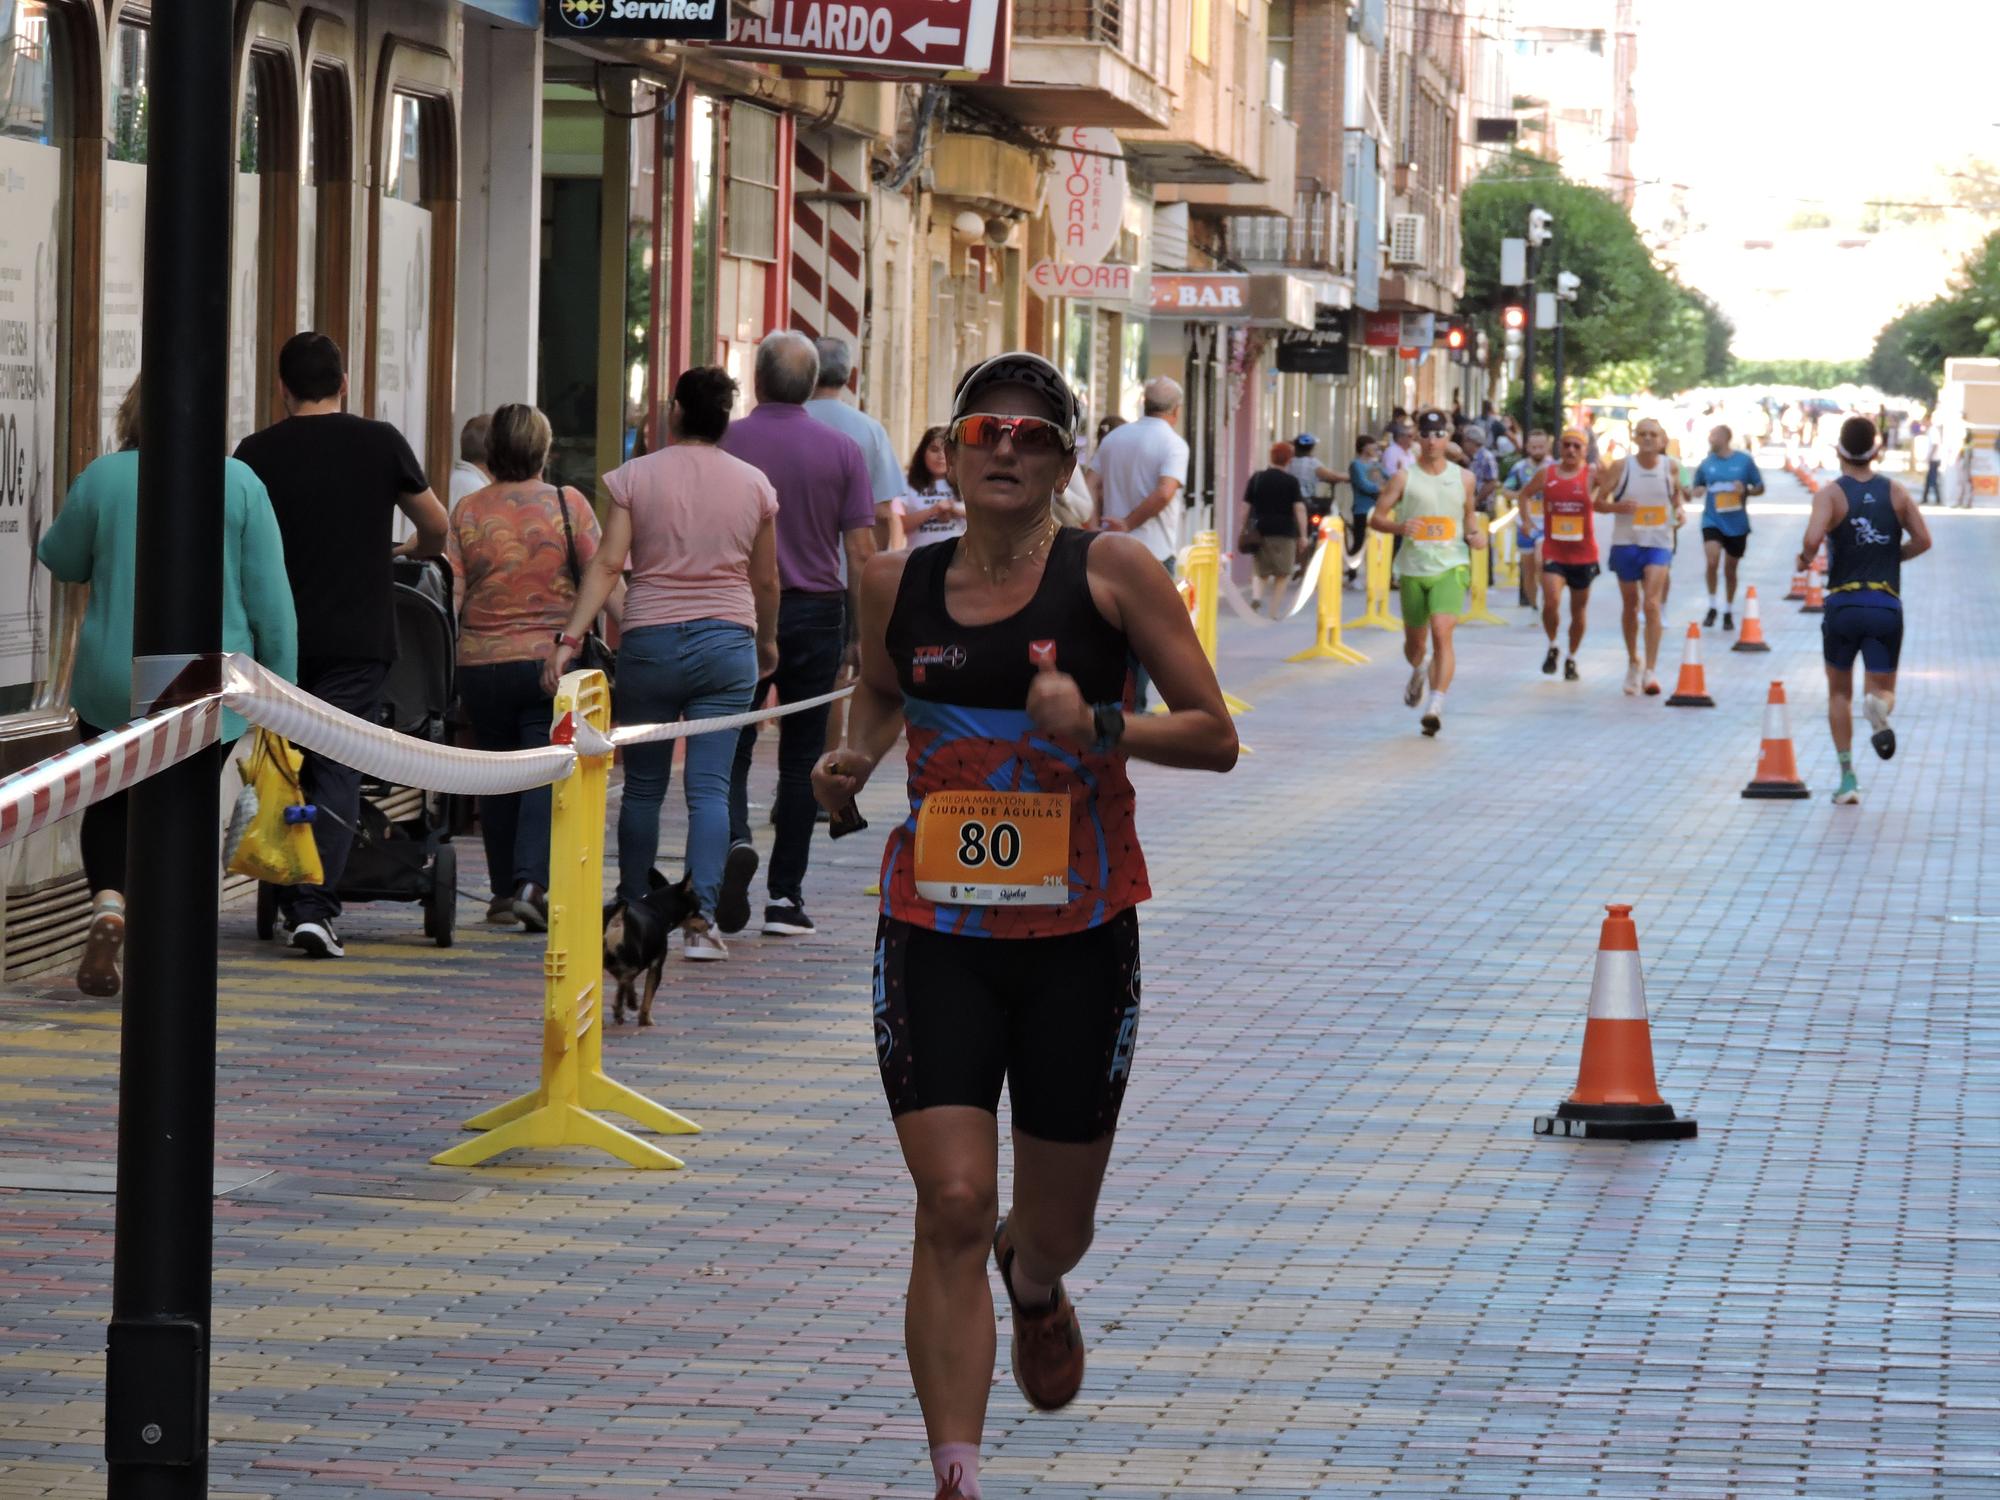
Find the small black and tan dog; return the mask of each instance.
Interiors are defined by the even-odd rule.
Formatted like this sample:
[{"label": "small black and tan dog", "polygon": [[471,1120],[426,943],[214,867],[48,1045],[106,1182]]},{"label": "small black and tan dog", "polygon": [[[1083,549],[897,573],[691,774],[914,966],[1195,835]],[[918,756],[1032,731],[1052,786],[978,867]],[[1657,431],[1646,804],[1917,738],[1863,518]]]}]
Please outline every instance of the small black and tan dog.
[{"label": "small black and tan dog", "polygon": [[[604,967],[607,979],[617,982],[612,1022],[622,1025],[628,1007],[636,1011],[638,1026],[650,1026],[652,1005],[667,954],[669,935],[699,911],[690,876],[670,885],[658,870],[650,872],[651,890],[639,903],[616,898],[604,908]],[[644,979],[643,995],[636,992],[641,975]]]}]

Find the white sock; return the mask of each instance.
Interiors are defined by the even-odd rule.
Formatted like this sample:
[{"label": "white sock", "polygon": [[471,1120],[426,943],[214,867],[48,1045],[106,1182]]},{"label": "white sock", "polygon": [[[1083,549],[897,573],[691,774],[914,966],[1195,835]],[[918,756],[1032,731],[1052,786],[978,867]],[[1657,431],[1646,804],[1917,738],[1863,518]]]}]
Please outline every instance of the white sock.
[{"label": "white sock", "polygon": [[1444,690],[1432,690],[1427,711],[1434,713],[1441,712],[1445,700],[1446,694]]},{"label": "white sock", "polygon": [[1715,610],[1720,608],[1720,596],[1716,593],[1712,592],[1708,597],[1708,609]]}]

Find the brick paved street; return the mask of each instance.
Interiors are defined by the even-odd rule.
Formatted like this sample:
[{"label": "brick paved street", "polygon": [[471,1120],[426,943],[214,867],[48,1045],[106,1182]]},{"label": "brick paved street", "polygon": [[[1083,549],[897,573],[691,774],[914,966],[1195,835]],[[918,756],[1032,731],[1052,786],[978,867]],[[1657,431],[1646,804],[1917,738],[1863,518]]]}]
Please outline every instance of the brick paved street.
[{"label": "brick paved street", "polygon": [[[1090,1381],[1068,1413],[1035,1416],[1007,1384],[995,1396],[985,1477],[989,1496],[1988,1497],[2000,1492],[2000,838],[1990,781],[2000,717],[1994,516],[1932,513],[1939,550],[1913,566],[1898,759],[1860,758],[1864,805],[1834,809],[1816,622],[1782,601],[1805,494],[1781,478],[1746,565],[1765,597],[1770,656],[1735,655],[1709,636],[1710,712],[1622,697],[1615,585],[1600,586],[1579,686],[1541,678],[1539,629],[1466,627],[1443,739],[1419,739],[1391,636],[1357,633],[1368,667],[1285,666],[1310,629],[1225,623],[1225,685],[1257,706],[1240,727],[1254,753],[1226,780],[1140,769],[1141,818],[1159,898],[1145,910],[1147,1014],[1098,1245],[1073,1283],[1092,1348]],[[538,1040],[540,954],[528,937],[473,931],[448,953],[425,947],[415,907],[357,909],[346,964],[317,967],[251,939],[247,911],[225,917],[220,1166],[250,1181],[218,1202],[214,1494],[226,1496],[927,1496],[931,1489],[899,1336],[910,1196],[878,1089],[868,1019],[871,836],[815,848],[815,941],[742,940],[729,966],[671,965],[656,1029],[608,1037],[611,1072],[707,1127],[672,1144],[688,1171],[645,1175],[576,1154],[455,1172],[425,1165],[468,1114],[531,1086]],[[111,1198],[36,1188],[0,1194],[0,1497],[97,1495]],[[114,1150],[116,1013],[50,982],[0,995],[0,1172],[102,1170]],[[1702,1125],[1695,1142],[1617,1147],[1535,1140],[1529,1123],[1573,1082],[1603,902],[1635,902],[1665,1095]],[[1784,677],[1810,802],[1746,803],[1768,681]],[[1664,677],[1701,591],[1695,544],[1682,547]],[[896,800],[887,779],[865,805],[880,831]]]}]

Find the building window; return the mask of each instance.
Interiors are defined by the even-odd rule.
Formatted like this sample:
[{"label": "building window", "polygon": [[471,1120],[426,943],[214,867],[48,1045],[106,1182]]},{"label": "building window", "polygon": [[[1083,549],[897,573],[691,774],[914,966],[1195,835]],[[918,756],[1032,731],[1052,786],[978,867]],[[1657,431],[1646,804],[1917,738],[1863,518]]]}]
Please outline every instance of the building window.
[{"label": "building window", "polygon": [[1293,0],[1272,0],[1268,12],[1267,41],[1267,101],[1270,106],[1289,116],[1291,112],[1290,99],[1290,75],[1292,66],[1294,14]]},{"label": "building window", "polygon": [[111,138],[107,147],[111,160],[143,164],[147,161],[148,87],[148,35],[144,27],[122,22],[115,29],[112,45],[112,101]]},{"label": "building window", "polygon": [[773,113],[740,104],[731,105],[728,120],[728,178],[726,212],[726,254],[770,263],[777,259],[779,190],[778,117]]}]

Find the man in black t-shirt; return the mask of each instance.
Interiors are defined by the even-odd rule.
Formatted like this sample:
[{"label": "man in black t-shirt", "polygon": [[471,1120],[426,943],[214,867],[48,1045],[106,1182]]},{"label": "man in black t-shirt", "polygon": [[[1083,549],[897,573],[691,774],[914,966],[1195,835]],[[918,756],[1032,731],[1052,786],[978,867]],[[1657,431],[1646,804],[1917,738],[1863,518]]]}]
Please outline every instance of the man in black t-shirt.
[{"label": "man in black t-shirt", "polygon": [[1302,547],[1311,533],[1306,500],[1299,479],[1288,470],[1296,454],[1292,444],[1281,441],[1271,445],[1269,467],[1253,475],[1247,483],[1244,499],[1245,509],[1237,533],[1241,537],[1245,523],[1254,525],[1262,540],[1254,552],[1251,597],[1252,609],[1259,607],[1260,597],[1268,597],[1271,613],[1275,616],[1284,587],[1296,568]]},{"label": "man in black t-shirt", "polygon": [[[242,441],[235,454],[260,476],[269,492],[281,531],[299,627],[298,686],[324,701],[370,721],[376,719],[396,644],[392,589],[394,556],[439,556],[445,548],[448,518],[404,437],[391,425],[345,413],[347,381],[340,349],[329,336],[308,331],[288,340],[278,358],[288,417]],[[335,890],[347,862],[359,808],[359,772],[305,750],[303,792],[323,812],[313,825],[326,884],[279,888],[279,902],[296,946],[313,958],[343,956],[332,922],[342,909]],[[394,514],[400,509],[416,532],[401,544],[392,545]]]}]

